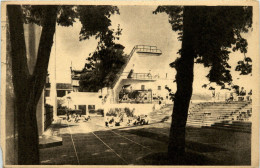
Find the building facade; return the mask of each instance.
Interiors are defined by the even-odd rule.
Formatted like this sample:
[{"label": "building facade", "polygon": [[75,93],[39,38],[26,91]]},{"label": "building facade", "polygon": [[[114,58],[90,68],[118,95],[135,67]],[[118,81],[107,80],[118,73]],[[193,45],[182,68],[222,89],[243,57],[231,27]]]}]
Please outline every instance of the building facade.
[{"label": "building facade", "polygon": [[154,65],[147,65],[147,62],[151,62],[151,60],[155,60],[163,54],[162,51],[155,46],[137,45],[132,50],[130,54],[126,64],[119,73],[118,77],[110,87],[103,89],[108,91],[102,93],[102,97],[110,100],[103,100],[108,101],[112,104],[123,103],[145,103],[147,104],[163,102],[169,104],[173,102],[170,99],[170,94],[166,87],[172,88],[174,90],[175,86],[172,79],[168,77],[167,73],[163,73],[159,71],[154,71],[155,68],[160,69]]}]

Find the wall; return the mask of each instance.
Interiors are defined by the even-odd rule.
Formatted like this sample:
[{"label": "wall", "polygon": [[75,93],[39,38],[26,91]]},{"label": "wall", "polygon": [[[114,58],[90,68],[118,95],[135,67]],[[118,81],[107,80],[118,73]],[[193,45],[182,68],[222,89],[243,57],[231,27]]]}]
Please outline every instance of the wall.
[{"label": "wall", "polygon": [[101,95],[97,92],[73,92],[63,97],[62,100],[64,100],[63,102],[63,106],[66,106],[72,109],[78,109],[78,105],[86,105],[86,112],[88,112],[88,105],[95,105],[95,109],[103,109],[102,104],[102,99],[98,97]]}]

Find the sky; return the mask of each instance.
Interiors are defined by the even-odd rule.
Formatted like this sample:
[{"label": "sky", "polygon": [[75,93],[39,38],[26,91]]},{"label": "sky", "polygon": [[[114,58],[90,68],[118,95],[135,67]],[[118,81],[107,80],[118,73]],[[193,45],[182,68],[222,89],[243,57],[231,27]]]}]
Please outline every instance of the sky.
[{"label": "sky", "polygon": [[[116,29],[119,23],[123,31],[118,43],[122,44],[125,48],[124,53],[129,54],[135,45],[148,45],[157,46],[158,49],[161,49],[163,54],[157,60],[157,64],[154,68],[155,70],[165,71],[174,78],[175,70],[169,67],[169,63],[173,61],[179,56],[177,53],[181,46],[181,42],[177,40],[178,36],[176,32],[172,31],[171,26],[168,21],[168,16],[164,13],[155,15],[151,13],[156,9],[156,6],[119,6],[120,15],[113,15],[111,18],[112,24],[112,28]],[[81,22],[77,22],[71,27],[65,27],[57,26],[55,35],[54,44],[52,49],[49,70],[52,79],[54,63],[56,60],[56,82],[70,83],[70,68],[71,64],[74,69],[81,69],[84,67],[85,61],[89,54],[93,52],[96,49],[97,41],[93,38],[83,41],[79,41],[79,34],[81,26]],[[202,65],[195,65],[194,72],[194,87],[195,91],[206,91],[200,87],[205,83],[209,83],[206,77],[209,69],[204,68]],[[234,83],[245,85],[244,81],[250,80],[250,76],[240,77],[238,72],[231,71],[234,79]],[[230,63],[233,70],[238,60],[243,59],[243,55],[238,52],[230,54]],[[246,34],[248,39],[249,47],[248,56],[251,56],[253,51],[250,47],[250,43],[252,40],[252,33]],[[154,60],[151,58],[150,62],[146,62],[146,64],[152,64]]]}]

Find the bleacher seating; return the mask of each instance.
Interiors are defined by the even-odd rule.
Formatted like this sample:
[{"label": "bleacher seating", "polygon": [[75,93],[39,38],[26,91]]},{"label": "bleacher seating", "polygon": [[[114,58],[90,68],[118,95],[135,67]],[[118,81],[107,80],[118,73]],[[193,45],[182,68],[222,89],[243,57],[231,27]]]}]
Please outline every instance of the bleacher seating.
[{"label": "bleacher seating", "polygon": [[[251,102],[245,101],[235,101],[233,102],[207,102],[203,103],[191,104],[187,121],[187,126],[199,127],[203,127],[218,126],[219,129],[221,124],[222,125],[221,127],[227,126],[229,129],[235,127],[240,126],[242,121],[243,122],[251,122],[252,106]],[[229,126],[232,125],[233,127]]]},{"label": "bleacher seating", "polygon": [[[207,127],[219,129],[224,129],[228,130],[237,131],[250,132],[251,130],[252,103],[251,101],[234,101],[230,102],[209,102],[191,103],[189,107],[188,117],[187,122],[187,127]],[[173,105],[167,105],[159,109],[154,111],[150,113],[150,117],[152,122],[171,122],[171,118]]]},{"label": "bleacher seating", "polygon": [[171,121],[171,117],[170,117],[172,114],[173,106],[172,104],[169,104],[162,106],[160,109],[152,111],[149,115],[151,123],[157,122],[161,122],[163,120],[165,122],[169,122]]},{"label": "bleacher seating", "polygon": [[223,121],[218,123],[213,124],[210,128],[219,129],[223,129],[231,131],[234,131],[247,132],[251,133],[251,127],[252,123],[251,122],[243,121],[231,121],[233,122],[227,121]]}]

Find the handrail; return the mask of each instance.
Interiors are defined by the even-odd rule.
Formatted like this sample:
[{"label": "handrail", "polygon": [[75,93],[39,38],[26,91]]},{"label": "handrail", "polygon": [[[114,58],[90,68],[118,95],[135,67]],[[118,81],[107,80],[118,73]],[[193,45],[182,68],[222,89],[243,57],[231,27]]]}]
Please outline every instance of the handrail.
[{"label": "handrail", "polygon": [[162,52],[159,48],[158,50],[156,46],[141,45],[136,45],[135,48],[139,51],[147,52],[162,53]]},{"label": "handrail", "polygon": [[133,79],[148,79],[155,80],[159,79],[164,80],[173,80],[172,78],[164,77],[162,77],[158,74],[142,73],[132,73],[130,77],[129,74],[131,72],[122,72],[120,76],[123,77]]},{"label": "handrail", "polygon": [[127,59],[126,64],[125,62],[125,66],[124,64],[123,66],[118,73],[117,72],[116,79],[113,81],[116,81],[116,82],[114,82],[112,87],[114,87],[114,85],[115,85],[118,79],[119,79],[125,68],[130,60],[136,49],[136,46],[135,46],[130,53],[128,58]]},{"label": "handrail", "polygon": [[154,77],[149,73],[133,73],[131,77],[131,78],[136,79],[151,79]]}]

